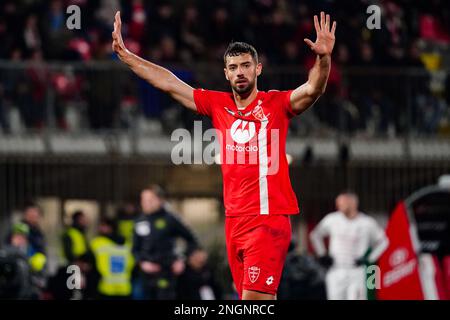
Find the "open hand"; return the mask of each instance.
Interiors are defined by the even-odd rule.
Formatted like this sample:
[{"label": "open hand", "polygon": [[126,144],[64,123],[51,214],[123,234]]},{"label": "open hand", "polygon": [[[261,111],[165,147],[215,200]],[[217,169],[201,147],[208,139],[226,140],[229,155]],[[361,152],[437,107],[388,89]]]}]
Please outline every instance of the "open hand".
[{"label": "open hand", "polygon": [[314,16],[314,23],[317,35],[315,43],[308,39],[304,39],[304,40],[314,53],[320,56],[331,55],[335,42],[335,38],[336,22],[334,21],[330,31],[330,15],[327,14],[326,17],[324,12],[321,12],[321,17],[320,26],[317,15]]},{"label": "open hand", "polygon": [[113,42],[112,43],[112,50],[121,58],[126,54],[128,50],[126,48],[124,44],[121,32],[121,28],[122,24],[120,15],[120,11],[118,11],[115,16],[114,29],[112,33]]}]

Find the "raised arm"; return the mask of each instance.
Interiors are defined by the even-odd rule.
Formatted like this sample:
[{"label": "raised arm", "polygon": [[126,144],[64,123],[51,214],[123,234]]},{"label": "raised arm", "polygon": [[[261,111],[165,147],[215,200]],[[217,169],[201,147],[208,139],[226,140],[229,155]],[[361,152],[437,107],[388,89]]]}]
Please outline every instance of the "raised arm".
[{"label": "raised arm", "polygon": [[117,12],[115,16],[114,29],[112,36],[113,39],[112,46],[113,51],[117,54],[121,61],[128,65],[133,72],[145,80],[153,86],[169,94],[180,103],[191,110],[196,111],[193,94],[193,88],[178,78],[170,71],[160,66],[139,57],[128,50],[124,44],[121,33],[121,21],[120,12]]},{"label": "raised arm", "polygon": [[309,73],[308,81],[304,84],[294,90],[290,99],[292,108],[298,115],[314,104],[317,100],[325,91],[331,65],[331,55],[335,41],[335,35],[336,23],[334,21],[330,31],[330,17],[327,13],[326,17],[322,11],[320,25],[316,14],[314,17],[314,23],[317,35],[315,43],[308,39],[304,39],[304,40],[314,53],[317,55],[315,64]]}]

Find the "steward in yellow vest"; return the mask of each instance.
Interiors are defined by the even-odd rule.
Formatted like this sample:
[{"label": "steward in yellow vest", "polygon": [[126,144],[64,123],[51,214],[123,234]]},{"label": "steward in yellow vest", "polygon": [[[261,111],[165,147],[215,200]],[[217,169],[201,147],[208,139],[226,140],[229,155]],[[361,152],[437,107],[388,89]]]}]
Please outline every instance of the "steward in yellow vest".
[{"label": "steward in yellow vest", "polygon": [[117,226],[114,220],[104,218],[100,221],[99,228],[99,235],[94,238],[89,245],[95,259],[95,268],[99,276],[97,290],[99,298],[109,299],[120,298],[126,299],[131,297],[132,289],[131,279],[134,266],[134,260],[129,246],[125,245],[125,240],[121,237],[117,235]]},{"label": "steward in yellow vest", "polygon": [[82,211],[76,211],[72,216],[72,225],[66,229],[63,235],[63,248],[64,256],[66,260],[67,264],[74,264],[76,260],[82,256],[86,255],[88,252],[88,244],[86,236],[86,230],[88,223],[87,217],[85,215]]},{"label": "steward in yellow vest", "polygon": [[137,214],[136,209],[133,204],[127,204],[119,209],[117,217],[118,223],[117,221],[118,227],[118,234],[125,238],[126,244],[132,247],[133,240],[133,236],[135,221]]}]

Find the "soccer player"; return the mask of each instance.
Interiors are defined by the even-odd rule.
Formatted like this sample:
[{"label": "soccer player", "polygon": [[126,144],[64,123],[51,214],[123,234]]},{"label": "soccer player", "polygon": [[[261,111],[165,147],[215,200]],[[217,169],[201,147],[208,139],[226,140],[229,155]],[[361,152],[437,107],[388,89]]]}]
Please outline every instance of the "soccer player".
[{"label": "soccer player", "polygon": [[240,298],[244,300],[271,300],[276,298],[276,294],[291,237],[290,215],[299,214],[296,196],[291,187],[285,150],[285,144],[289,120],[309,108],[324,93],[330,71],[331,55],[335,42],[336,21],[331,24],[330,16],[321,11],[320,19],[314,15],[314,23],[317,35],[315,42],[305,38],[306,43],[316,55],[316,63],[310,71],[307,82],[293,90],[264,92],[257,89],[257,79],[263,70],[254,46],[240,42],[231,43],[224,55],[224,73],[231,86],[232,92],[220,92],[193,88],[179,79],[166,69],[143,59],[130,52],[125,46],[121,34],[121,20],[119,11],[115,17],[112,48],[123,62],[130,67],[132,71],[155,87],[167,93],[184,106],[198,113],[211,118],[221,143],[221,159],[226,220],[225,225],[226,241],[229,263],[235,285]]},{"label": "soccer player", "polygon": [[[342,192],[336,199],[336,205],[337,211],[327,214],[309,235],[315,251],[322,263],[328,260],[329,269],[326,276],[327,295],[329,300],[367,300],[365,265],[375,263],[387,247],[389,242],[384,232],[378,225],[374,219],[358,211],[358,196],[351,192]],[[325,237],[330,237],[328,255],[323,241]],[[371,250],[370,255],[366,258],[369,247]]]}]

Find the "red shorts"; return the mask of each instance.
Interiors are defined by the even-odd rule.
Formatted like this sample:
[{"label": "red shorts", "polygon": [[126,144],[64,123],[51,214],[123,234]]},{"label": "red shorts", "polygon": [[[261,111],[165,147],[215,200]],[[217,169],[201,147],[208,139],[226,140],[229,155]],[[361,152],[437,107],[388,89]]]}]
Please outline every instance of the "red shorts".
[{"label": "red shorts", "polygon": [[243,290],[251,290],[269,294],[276,295],[288,249],[291,239],[291,228],[290,217],[287,215],[256,215],[258,216],[226,217],[225,225],[226,241],[229,263],[234,283],[241,299]]}]

